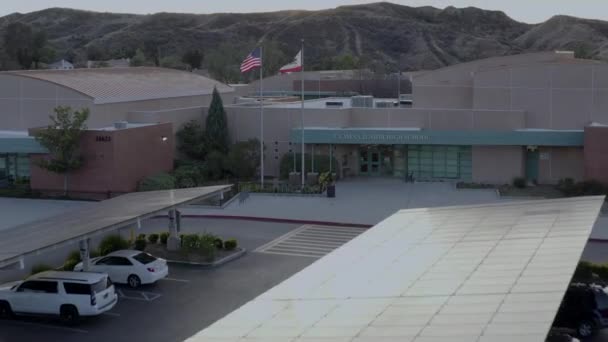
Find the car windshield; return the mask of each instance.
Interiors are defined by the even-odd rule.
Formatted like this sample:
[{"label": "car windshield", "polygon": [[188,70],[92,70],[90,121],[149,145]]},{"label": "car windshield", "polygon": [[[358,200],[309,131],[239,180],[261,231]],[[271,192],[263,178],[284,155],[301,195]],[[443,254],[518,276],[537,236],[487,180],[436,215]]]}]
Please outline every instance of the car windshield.
[{"label": "car windshield", "polygon": [[136,255],[132,258],[134,259],[145,265],[155,261],[157,258],[147,253],[141,253]]}]

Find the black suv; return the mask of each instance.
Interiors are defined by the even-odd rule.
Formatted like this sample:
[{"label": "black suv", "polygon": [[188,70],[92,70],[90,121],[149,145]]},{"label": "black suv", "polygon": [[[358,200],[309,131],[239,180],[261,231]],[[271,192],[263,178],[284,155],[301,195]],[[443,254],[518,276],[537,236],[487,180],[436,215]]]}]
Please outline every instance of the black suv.
[{"label": "black suv", "polygon": [[592,284],[575,283],[570,285],[565,295],[553,324],[556,327],[570,328],[575,330],[578,336],[583,338],[591,336],[600,329],[608,326],[608,294],[603,287]]}]

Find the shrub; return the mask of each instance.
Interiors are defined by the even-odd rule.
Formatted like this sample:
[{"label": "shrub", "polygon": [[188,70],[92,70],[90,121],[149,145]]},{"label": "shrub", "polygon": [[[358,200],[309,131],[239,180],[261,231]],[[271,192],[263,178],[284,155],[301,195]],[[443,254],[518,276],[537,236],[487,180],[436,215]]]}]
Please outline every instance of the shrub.
[{"label": "shrub", "polygon": [[79,260],[69,258],[64,262],[63,269],[65,271],[73,271],[75,266],[81,261]]},{"label": "shrub", "polygon": [[215,245],[211,242],[207,240],[201,240],[201,242],[198,247],[197,250],[198,253],[203,256],[206,261],[209,262],[213,261],[215,259],[216,249]]},{"label": "shrub", "polygon": [[521,177],[515,177],[513,180],[513,186],[517,188],[522,189],[526,187],[527,183],[525,178]]},{"label": "shrub", "polygon": [[102,256],[115,251],[129,248],[129,242],[121,237],[120,235],[109,235],[102,240],[99,246],[99,252]]},{"label": "shrub", "polygon": [[198,164],[192,164],[188,165],[182,165],[175,169],[174,173],[177,188],[186,188],[200,186],[203,182],[203,169],[202,165]]},{"label": "shrub", "polygon": [[99,257],[101,255],[99,249],[93,249],[89,251],[89,257],[92,258]]},{"label": "shrub", "polygon": [[50,270],[51,270],[54,268],[46,264],[37,264],[32,267],[31,272],[32,275],[35,274]]},{"label": "shrub", "polygon": [[160,235],[160,240],[161,244],[166,245],[167,243],[167,241],[170,235],[168,232],[162,232]]},{"label": "shrub", "polygon": [[596,264],[588,262],[580,261],[578,265],[573,276],[573,281],[581,281],[586,282],[590,281],[595,280],[596,277],[604,281],[608,280],[608,264]]},{"label": "shrub", "polygon": [[204,233],[200,235],[200,238],[201,242],[205,242],[207,243],[214,244],[215,240],[219,238],[219,237],[213,234],[209,233]]},{"label": "shrub", "polygon": [[146,238],[146,234],[140,233],[142,234],[138,234],[136,238],[137,239],[141,239],[145,240]]},{"label": "shrub", "polygon": [[[280,176],[282,179],[286,179],[289,177],[289,173],[293,171],[293,153],[288,153],[283,155],[280,162]],[[314,160],[315,172],[321,173],[325,172],[329,172],[329,163],[330,159],[328,155],[319,155],[315,154]],[[341,167],[334,156],[332,164],[332,173],[339,174],[339,167]],[[296,168],[297,172],[301,171],[301,153],[296,153]],[[305,154],[305,165],[307,168],[307,172],[310,172],[311,158],[310,154]]]},{"label": "shrub", "polygon": [[136,239],[134,245],[135,250],[144,251],[147,245],[147,243],[145,239]]},{"label": "shrub", "polygon": [[157,175],[148,177],[141,180],[138,184],[137,190],[140,191],[167,190],[176,188],[176,182],[174,176],[166,173],[162,173]]},{"label": "shrub", "polygon": [[222,239],[220,238],[216,238],[213,242],[214,246],[215,244],[216,249],[221,249],[223,248],[223,244],[224,244]]},{"label": "shrub", "polygon": [[159,238],[159,234],[150,234],[148,237],[148,241],[152,244],[156,244],[158,242]]},{"label": "shrub", "polygon": [[224,249],[229,250],[229,251],[232,250],[236,249],[237,245],[237,243],[236,239],[228,239],[224,241]]},{"label": "shrub", "polygon": [[78,250],[74,250],[69,253],[66,259],[67,260],[77,260],[79,263],[81,260],[80,251]]},{"label": "shrub", "polygon": [[184,234],[181,241],[182,245],[185,251],[192,251],[197,250],[200,246],[200,239],[199,235],[195,234]]},{"label": "shrub", "polygon": [[561,191],[565,196],[583,196],[598,195],[607,194],[608,188],[601,183],[595,180],[589,180],[581,182],[575,183],[572,178],[566,178],[558,181],[557,189]]}]

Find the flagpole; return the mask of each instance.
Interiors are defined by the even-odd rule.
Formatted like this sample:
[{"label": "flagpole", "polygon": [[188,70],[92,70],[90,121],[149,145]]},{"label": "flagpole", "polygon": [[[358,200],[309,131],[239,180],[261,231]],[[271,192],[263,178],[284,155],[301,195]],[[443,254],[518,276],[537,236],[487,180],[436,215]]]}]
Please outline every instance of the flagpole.
[{"label": "flagpole", "polygon": [[301,39],[301,131],[300,129],[301,135],[301,178],[302,190],[305,185],[305,147],[304,142],[305,144],[304,137],[304,39]]},{"label": "flagpole", "polygon": [[260,68],[260,89],[259,93],[260,97],[260,166],[260,184],[263,189],[264,183],[264,115],[263,92],[263,48],[261,43],[260,45],[260,61],[261,59]]}]

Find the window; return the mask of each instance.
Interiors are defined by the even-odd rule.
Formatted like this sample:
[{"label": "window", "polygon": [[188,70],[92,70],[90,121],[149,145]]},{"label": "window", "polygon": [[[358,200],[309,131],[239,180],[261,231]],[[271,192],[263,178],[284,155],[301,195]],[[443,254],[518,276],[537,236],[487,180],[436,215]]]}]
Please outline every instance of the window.
[{"label": "window", "polygon": [[58,289],[57,282],[53,281],[26,281],[18,288],[17,292],[38,293],[57,293]]},{"label": "window", "polygon": [[64,282],[63,285],[66,293],[69,294],[86,295],[90,295],[92,291],[91,286],[87,284],[74,283]]},{"label": "window", "polygon": [[111,282],[105,279],[102,279],[102,280],[96,283],[91,285],[91,289],[93,292],[94,293],[98,293],[103,291],[110,287],[112,284]]},{"label": "window", "polygon": [[108,257],[103,258],[96,263],[96,265],[121,266],[129,266],[133,264],[127,259],[128,258],[122,257],[110,256]]},{"label": "window", "polygon": [[147,253],[141,253],[137,255],[132,258],[140,262],[145,265],[155,261],[157,258]]}]

